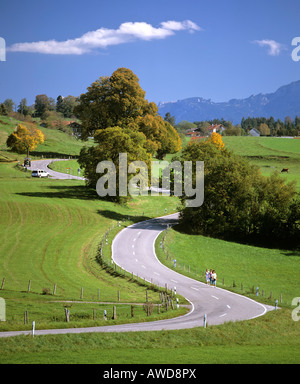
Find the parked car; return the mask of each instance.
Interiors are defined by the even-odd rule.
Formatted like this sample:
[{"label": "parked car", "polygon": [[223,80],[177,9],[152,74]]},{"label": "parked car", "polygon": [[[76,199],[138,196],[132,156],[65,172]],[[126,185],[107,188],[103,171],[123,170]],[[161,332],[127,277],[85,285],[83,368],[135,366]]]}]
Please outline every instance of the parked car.
[{"label": "parked car", "polygon": [[34,177],[40,177],[38,178],[45,177],[49,177],[49,173],[43,170],[39,170],[39,169],[37,170],[33,170],[31,176]]}]

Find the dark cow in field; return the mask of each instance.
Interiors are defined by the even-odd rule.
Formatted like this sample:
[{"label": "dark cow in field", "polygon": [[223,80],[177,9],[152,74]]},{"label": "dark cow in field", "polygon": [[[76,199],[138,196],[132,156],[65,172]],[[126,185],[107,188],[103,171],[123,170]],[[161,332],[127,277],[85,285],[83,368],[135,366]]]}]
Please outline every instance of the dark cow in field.
[{"label": "dark cow in field", "polygon": [[281,171],[281,173],[285,172],[288,173],[289,171],[289,169],[287,168],[283,168]]}]

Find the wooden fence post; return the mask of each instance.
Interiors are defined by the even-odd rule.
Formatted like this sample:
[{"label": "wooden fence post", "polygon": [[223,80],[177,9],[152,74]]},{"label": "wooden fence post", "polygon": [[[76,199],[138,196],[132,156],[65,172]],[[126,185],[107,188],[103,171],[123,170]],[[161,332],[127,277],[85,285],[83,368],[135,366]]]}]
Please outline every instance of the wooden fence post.
[{"label": "wooden fence post", "polygon": [[70,312],[68,308],[66,306],[65,309],[64,307],[65,311],[66,322],[69,322],[69,318]]},{"label": "wooden fence post", "polygon": [[27,309],[24,313],[24,324],[28,324],[29,320],[28,315],[28,311]]},{"label": "wooden fence post", "polygon": [[3,277],[2,283],[1,290],[3,290],[5,281],[5,277]]}]

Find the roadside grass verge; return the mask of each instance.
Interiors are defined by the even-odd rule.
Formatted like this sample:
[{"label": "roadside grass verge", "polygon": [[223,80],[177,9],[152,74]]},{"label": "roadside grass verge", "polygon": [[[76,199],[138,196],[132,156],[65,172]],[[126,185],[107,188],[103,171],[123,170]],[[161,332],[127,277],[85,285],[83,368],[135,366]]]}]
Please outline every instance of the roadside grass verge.
[{"label": "roadside grass verge", "polygon": [[290,310],[284,308],[280,310],[269,312],[265,316],[244,322],[226,323],[222,325],[204,328],[198,328],[176,331],[113,333],[98,333],[37,336],[22,336],[6,339],[0,339],[0,363],[26,364],[31,363],[45,363],[58,364],[63,363],[74,364],[78,363],[85,364],[298,364],[300,360],[300,350],[299,346],[300,332],[300,322],[292,322]]},{"label": "roadside grass verge", "polygon": [[[180,232],[180,226],[176,226],[160,234],[156,242],[156,253],[161,262],[176,271],[205,282],[205,269],[215,269],[218,277],[217,285],[262,301],[273,306],[278,299],[278,305],[285,305],[290,306],[293,298],[299,296],[300,288],[300,281],[292,277],[300,276],[300,251],[273,249],[259,247],[242,244],[201,236],[190,235]],[[163,249],[159,246],[163,240]],[[174,259],[176,259],[176,266],[174,269]],[[256,296],[258,286],[258,296]]]}]

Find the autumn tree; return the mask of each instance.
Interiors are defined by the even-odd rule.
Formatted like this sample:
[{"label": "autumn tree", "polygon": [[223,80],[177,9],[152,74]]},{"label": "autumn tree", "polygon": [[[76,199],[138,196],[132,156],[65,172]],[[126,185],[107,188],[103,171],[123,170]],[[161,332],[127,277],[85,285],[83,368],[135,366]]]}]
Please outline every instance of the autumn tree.
[{"label": "autumn tree", "polygon": [[159,115],[148,114],[137,118],[135,126],[137,131],[144,133],[147,139],[145,145],[149,153],[153,155],[156,154],[158,159],[163,159],[167,153],[175,153],[181,150],[181,140],[178,134],[172,125],[162,119]]},{"label": "autumn tree", "polygon": [[26,127],[25,125],[19,124],[16,129],[7,139],[6,143],[9,148],[18,153],[26,153],[29,158],[29,152],[35,149],[37,145],[44,142],[45,138],[43,133],[38,129],[34,127]]},{"label": "autumn tree", "polygon": [[210,137],[206,142],[208,143],[212,143],[214,145],[219,149],[221,150],[224,149],[225,145],[222,139],[222,137],[219,133],[213,132]]}]

